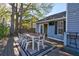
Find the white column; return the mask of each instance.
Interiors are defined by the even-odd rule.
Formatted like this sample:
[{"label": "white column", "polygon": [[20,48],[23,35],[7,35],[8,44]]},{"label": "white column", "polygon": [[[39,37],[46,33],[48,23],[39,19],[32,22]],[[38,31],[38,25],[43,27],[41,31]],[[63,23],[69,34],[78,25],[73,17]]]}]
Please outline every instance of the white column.
[{"label": "white column", "polygon": [[40,34],[41,30],[41,24],[39,24],[39,30],[38,30]]},{"label": "white column", "polygon": [[42,24],[42,31],[43,29],[42,33],[44,33],[44,24]]},{"label": "white column", "polygon": [[47,23],[47,38],[48,36],[48,35],[49,23]]},{"label": "white column", "polygon": [[67,34],[68,33],[64,32],[64,46],[67,46]]},{"label": "white column", "polygon": [[32,36],[32,48],[34,51],[34,36]]}]

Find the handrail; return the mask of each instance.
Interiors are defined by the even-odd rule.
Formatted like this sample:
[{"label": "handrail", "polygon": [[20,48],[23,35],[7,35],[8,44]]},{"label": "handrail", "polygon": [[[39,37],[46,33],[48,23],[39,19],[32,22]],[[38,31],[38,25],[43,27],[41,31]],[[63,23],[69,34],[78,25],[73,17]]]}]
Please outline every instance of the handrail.
[{"label": "handrail", "polygon": [[[77,32],[65,32],[64,35],[64,45],[67,46],[67,44],[68,38],[71,39],[75,39],[73,40],[79,39],[79,33]],[[70,37],[68,37],[68,36],[69,36]]]}]

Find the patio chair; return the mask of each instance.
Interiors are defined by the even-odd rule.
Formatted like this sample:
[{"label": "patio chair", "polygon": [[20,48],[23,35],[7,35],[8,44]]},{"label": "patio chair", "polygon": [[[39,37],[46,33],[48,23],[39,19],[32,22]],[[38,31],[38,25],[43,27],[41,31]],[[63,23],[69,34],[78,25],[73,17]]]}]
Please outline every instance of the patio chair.
[{"label": "patio chair", "polygon": [[40,44],[43,48],[44,50],[45,46],[44,44],[45,40],[45,34],[44,34],[40,35],[40,37],[36,38],[35,39],[36,44],[37,42],[38,52],[40,49]]},{"label": "patio chair", "polygon": [[19,34],[19,36],[20,42],[19,42],[22,48],[25,48],[27,50],[28,45],[32,42],[28,36]]},{"label": "patio chair", "polygon": [[18,33],[19,41],[18,41],[21,46],[22,46],[24,41],[25,41],[24,38],[24,36],[22,34]]},{"label": "patio chair", "polygon": [[29,44],[33,42],[32,41],[31,38],[27,36],[26,38],[25,36],[25,42],[24,40],[25,46],[25,50],[27,50]]}]

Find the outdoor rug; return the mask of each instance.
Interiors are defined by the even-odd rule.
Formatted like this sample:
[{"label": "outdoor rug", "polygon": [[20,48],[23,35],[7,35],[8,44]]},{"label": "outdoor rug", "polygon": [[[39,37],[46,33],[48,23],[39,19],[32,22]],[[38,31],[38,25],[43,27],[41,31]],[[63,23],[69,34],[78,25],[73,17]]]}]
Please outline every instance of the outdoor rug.
[{"label": "outdoor rug", "polygon": [[40,51],[37,50],[37,48],[34,49],[36,50],[32,50],[32,48],[28,48],[26,51],[25,48],[21,47],[20,48],[19,53],[20,51],[20,56],[41,56],[45,55],[49,52],[53,50],[54,47],[48,44],[45,44],[45,48],[43,49],[40,45]]}]

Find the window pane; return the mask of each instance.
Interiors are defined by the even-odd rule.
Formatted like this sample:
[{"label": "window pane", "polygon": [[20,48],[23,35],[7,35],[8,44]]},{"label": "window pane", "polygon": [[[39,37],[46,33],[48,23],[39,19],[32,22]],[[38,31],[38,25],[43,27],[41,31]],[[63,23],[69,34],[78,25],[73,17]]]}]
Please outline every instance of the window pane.
[{"label": "window pane", "polygon": [[64,34],[64,21],[58,21],[57,24],[57,28],[58,34]]}]

